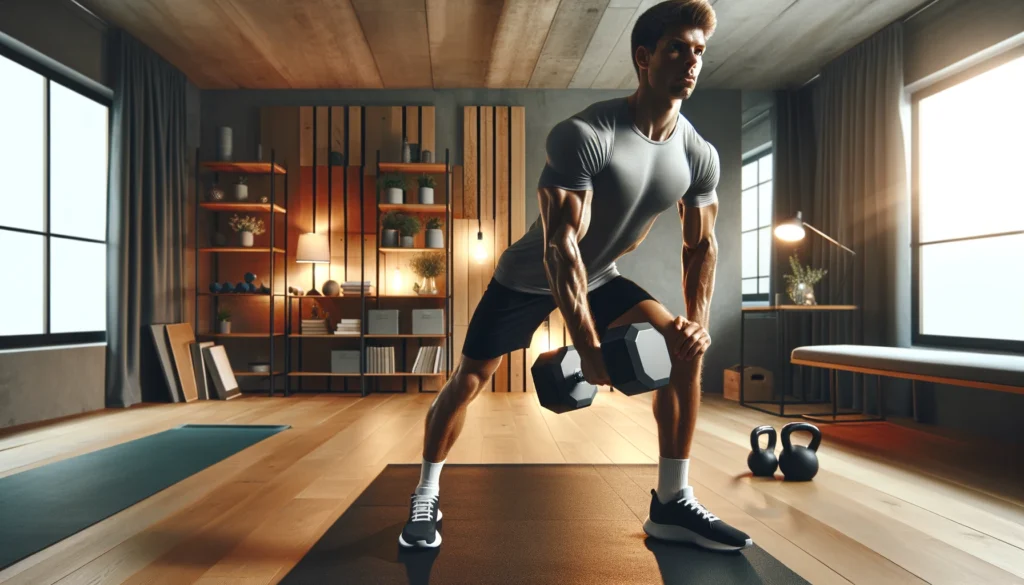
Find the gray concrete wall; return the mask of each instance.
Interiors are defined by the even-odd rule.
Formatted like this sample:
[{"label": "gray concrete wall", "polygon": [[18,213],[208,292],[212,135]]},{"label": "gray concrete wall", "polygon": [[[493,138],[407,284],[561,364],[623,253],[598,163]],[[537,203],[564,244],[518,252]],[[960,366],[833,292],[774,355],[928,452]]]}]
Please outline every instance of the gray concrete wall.
[{"label": "gray concrete wall", "polygon": [[106,344],[89,345],[22,350],[10,350],[0,351],[0,428],[46,420],[104,408],[105,356]]},{"label": "gray concrete wall", "polygon": [[[202,95],[202,140],[204,156],[212,156],[216,143],[216,129],[222,125],[232,126],[236,145],[247,156],[255,153],[260,107],[280,105],[435,105],[436,155],[443,157],[444,148],[451,148],[452,160],[461,165],[462,107],[468,105],[524,105],[526,113],[526,221],[528,225],[538,217],[537,199],[532,194],[545,161],[544,141],[549,130],[558,122],[595,101],[629,94],[623,91],[569,90],[460,90],[310,91],[204,91]],[[716,146],[721,156],[723,168],[719,194],[722,204],[717,226],[720,250],[711,320],[713,344],[705,361],[705,387],[707,392],[721,392],[722,369],[738,360],[740,288],[740,219],[739,200],[741,143],[740,128],[740,91],[702,91],[698,89],[693,98],[684,103],[683,111],[700,133]],[[684,304],[681,291],[681,229],[678,215],[670,210],[657,220],[646,241],[633,253],[618,262],[622,273],[645,287],[675,313],[684,314]]]},{"label": "gray concrete wall", "polygon": [[106,25],[68,0],[0,0],[0,30],[32,48],[101,84],[109,86],[109,73],[107,69]]}]

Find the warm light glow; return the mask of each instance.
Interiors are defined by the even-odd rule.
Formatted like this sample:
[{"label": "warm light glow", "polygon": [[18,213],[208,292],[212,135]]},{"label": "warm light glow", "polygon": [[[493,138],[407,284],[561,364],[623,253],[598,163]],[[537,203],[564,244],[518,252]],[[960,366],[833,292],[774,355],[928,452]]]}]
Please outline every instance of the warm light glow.
[{"label": "warm light glow", "polygon": [[393,272],[393,278],[392,283],[395,291],[401,291],[402,285],[402,278],[400,269],[396,266]]},{"label": "warm light glow", "polygon": [[311,233],[299,234],[296,252],[296,263],[330,263],[330,258],[329,243],[326,235]]},{"label": "warm light glow", "polygon": [[778,239],[789,242],[802,240],[806,234],[805,229],[799,224],[791,222],[779,224],[775,229],[775,235]]},{"label": "warm light glow", "polygon": [[473,259],[482,264],[487,257],[487,252],[482,237],[482,233],[478,231],[477,238],[473,245]]},{"label": "warm light glow", "polygon": [[538,355],[545,352],[550,351],[550,332],[548,322],[544,321],[537,329],[534,334],[531,345],[534,355]]}]

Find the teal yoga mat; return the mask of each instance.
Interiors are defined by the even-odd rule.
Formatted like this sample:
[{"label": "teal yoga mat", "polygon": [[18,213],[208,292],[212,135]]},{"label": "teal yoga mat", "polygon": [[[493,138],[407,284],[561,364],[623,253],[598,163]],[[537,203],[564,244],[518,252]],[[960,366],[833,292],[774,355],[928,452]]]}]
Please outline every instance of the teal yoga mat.
[{"label": "teal yoga mat", "polygon": [[259,425],[184,425],[163,432],[12,475],[0,479],[0,568],[5,568],[106,518],[256,443],[290,427]]}]

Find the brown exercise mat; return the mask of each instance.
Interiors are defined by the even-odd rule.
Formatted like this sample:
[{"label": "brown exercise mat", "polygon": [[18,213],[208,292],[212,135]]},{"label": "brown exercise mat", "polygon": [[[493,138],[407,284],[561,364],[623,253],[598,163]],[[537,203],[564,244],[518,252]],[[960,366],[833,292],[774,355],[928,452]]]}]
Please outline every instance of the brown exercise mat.
[{"label": "brown exercise mat", "polygon": [[198,390],[193,366],[190,345],[196,341],[190,324],[186,323],[179,324],[167,324],[166,329],[167,339],[170,347],[184,400],[190,402],[198,399]]},{"label": "brown exercise mat", "polygon": [[400,548],[397,539],[408,516],[409,496],[419,480],[420,464],[388,465],[280,583],[284,585],[317,584],[532,584],[584,585],[607,584],[802,584],[807,582],[757,545],[740,552],[710,552],[689,545],[669,544],[647,537],[642,528],[657,475],[656,465],[445,465],[441,478],[442,543],[439,549],[412,550]]}]

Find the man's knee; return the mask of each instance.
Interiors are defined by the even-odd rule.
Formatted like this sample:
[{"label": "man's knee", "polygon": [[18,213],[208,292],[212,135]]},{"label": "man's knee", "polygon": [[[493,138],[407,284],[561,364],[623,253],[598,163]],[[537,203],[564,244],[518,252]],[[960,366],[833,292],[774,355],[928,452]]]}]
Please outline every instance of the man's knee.
[{"label": "man's knee", "polygon": [[454,374],[455,379],[451,388],[461,400],[472,400],[483,388],[493,375],[502,361],[502,357],[484,360],[469,358],[463,355]]}]

